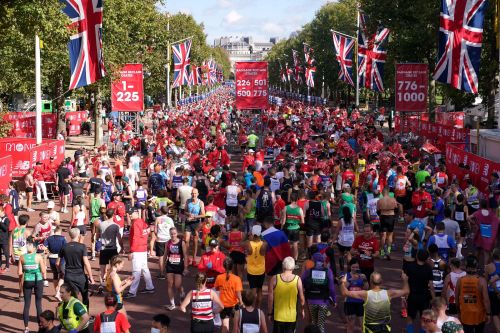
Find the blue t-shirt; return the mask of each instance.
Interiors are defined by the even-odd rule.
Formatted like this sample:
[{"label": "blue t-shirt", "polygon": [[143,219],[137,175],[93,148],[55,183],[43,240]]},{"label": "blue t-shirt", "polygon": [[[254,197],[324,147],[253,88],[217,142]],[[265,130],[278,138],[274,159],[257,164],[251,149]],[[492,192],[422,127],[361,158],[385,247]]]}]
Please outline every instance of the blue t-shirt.
[{"label": "blue t-shirt", "polygon": [[434,216],[434,223],[442,222],[444,219],[445,218],[444,213],[445,208],[444,201],[442,198],[438,199],[435,205],[435,210],[437,211],[437,215]]},{"label": "blue t-shirt", "polygon": [[[50,254],[59,254],[61,250],[66,244],[66,240],[64,236],[60,235],[54,235],[50,236],[45,240],[44,245],[49,250]],[[54,261],[57,259],[48,257],[52,260],[50,261]]]},{"label": "blue t-shirt", "polygon": [[419,244],[419,248],[420,248],[424,236],[425,228],[425,224],[421,221],[417,219],[415,220],[414,220],[409,224],[407,228],[411,230],[416,229],[417,229],[420,239]]},{"label": "blue t-shirt", "polygon": [[247,190],[252,185],[252,181],[253,177],[252,173],[247,172],[244,174],[244,178]]}]

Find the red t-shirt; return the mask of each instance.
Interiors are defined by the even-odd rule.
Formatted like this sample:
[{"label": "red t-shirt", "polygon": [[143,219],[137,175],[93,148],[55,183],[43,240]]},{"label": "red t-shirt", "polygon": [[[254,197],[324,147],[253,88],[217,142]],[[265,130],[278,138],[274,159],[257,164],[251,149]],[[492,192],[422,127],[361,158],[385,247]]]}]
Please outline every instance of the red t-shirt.
[{"label": "red t-shirt", "polygon": [[129,237],[130,241],[130,252],[146,252],[148,244],[148,237],[150,230],[148,225],[143,219],[139,218],[132,221],[132,225],[130,229],[130,233]]},{"label": "red t-shirt", "polygon": [[359,235],[355,240],[352,246],[352,248],[357,250],[359,253],[359,264],[360,268],[374,268],[374,262],[373,253],[378,252],[380,247],[379,246],[379,241],[374,237],[367,240],[363,235]]},{"label": "red t-shirt", "polygon": [[[131,326],[127,318],[124,314],[118,312],[115,321],[116,332],[118,333],[122,333],[131,328]],[[99,315],[100,316],[96,316],[94,323],[94,331],[95,333],[99,333],[101,332],[100,327],[101,329],[101,316]],[[105,313],[103,314],[111,314],[115,311],[113,310],[107,310],[103,312]]]},{"label": "red t-shirt", "polygon": [[108,204],[107,208],[110,209],[114,209],[115,211],[115,216],[114,220],[122,229],[124,226],[124,218],[126,213],[126,209],[124,203],[122,202],[113,201]]}]

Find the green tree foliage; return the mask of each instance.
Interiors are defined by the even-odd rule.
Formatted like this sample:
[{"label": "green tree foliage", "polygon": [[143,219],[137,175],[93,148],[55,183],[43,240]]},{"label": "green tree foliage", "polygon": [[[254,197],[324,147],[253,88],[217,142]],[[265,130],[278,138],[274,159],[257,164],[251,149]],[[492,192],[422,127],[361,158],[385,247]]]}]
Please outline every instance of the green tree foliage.
[{"label": "green tree foliage", "polygon": [[[448,85],[432,82],[432,74],[436,63],[439,25],[439,1],[433,0],[414,1],[410,0],[360,0],[360,6],[369,17],[369,31],[375,31],[380,24],[392,30],[387,47],[388,55],[385,67],[384,80],[385,92],[382,96],[388,104],[393,104],[395,63],[400,62],[421,62],[429,64],[429,77],[432,87],[436,84],[437,90],[430,91],[431,103],[436,95],[440,95],[444,102],[451,101],[458,109],[471,105],[476,96],[453,88]],[[340,0],[327,3],[318,10],[313,20],[305,25],[297,35],[282,41],[274,46],[267,58],[271,63],[270,72],[271,84],[280,85],[278,57],[284,66],[285,62],[292,63],[291,48],[299,50],[303,62],[302,42],[309,43],[314,49],[317,62],[316,86],[320,87],[322,74],[325,78],[325,83],[333,92],[344,93],[348,90],[347,84],[338,81],[337,77],[339,68],[335,58],[330,28],[354,36],[356,32],[356,0]],[[483,43],[479,81],[480,95],[484,101],[492,106],[495,90],[498,85],[498,51],[495,44],[496,32],[494,28],[495,6],[490,2],[487,9],[484,25]]]},{"label": "green tree foliage", "polygon": [[[165,96],[165,88],[167,53],[169,42],[193,36],[193,45],[191,51],[191,62],[200,66],[202,61],[212,56],[222,65],[227,75],[229,70],[227,54],[217,49],[211,49],[207,44],[203,24],[197,23],[192,16],[180,13],[170,16],[159,8],[168,8],[163,1],[153,0],[130,1],[126,0],[104,1],[103,22],[103,45],[104,59],[107,75],[104,79],[84,88],[77,89],[66,95],[83,96],[99,91],[100,96],[107,97],[110,93],[110,83],[117,75],[121,67],[126,63],[142,63],[147,74],[144,79],[145,93],[155,97]],[[8,98],[17,93],[34,96],[34,37],[37,32],[44,44],[41,54],[42,68],[42,92],[51,98],[55,98],[67,90],[69,83],[69,60],[67,45],[71,32],[67,27],[70,21],[61,10],[62,6],[58,0],[6,0],[0,7],[0,96],[5,103]],[[170,32],[167,32],[167,21],[170,21]]]}]

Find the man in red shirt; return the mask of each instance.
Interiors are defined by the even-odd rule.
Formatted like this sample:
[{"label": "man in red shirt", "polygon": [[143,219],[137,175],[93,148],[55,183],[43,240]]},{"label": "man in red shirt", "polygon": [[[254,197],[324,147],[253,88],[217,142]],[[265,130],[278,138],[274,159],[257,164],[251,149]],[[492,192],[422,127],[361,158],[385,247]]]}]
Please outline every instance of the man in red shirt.
[{"label": "man in red shirt", "polygon": [[115,213],[114,222],[120,226],[120,232],[123,237],[123,231],[125,223],[126,209],[125,205],[122,201],[122,193],[117,191],[112,194],[113,200],[108,204],[107,209],[114,209]]},{"label": "man in red shirt", "polygon": [[111,332],[122,333],[129,333],[131,326],[126,316],[122,313],[116,310],[117,299],[112,294],[108,294],[104,297],[104,301],[106,308],[106,310],[96,317],[94,323],[94,332],[97,333]]},{"label": "man in red shirt", "polygon": [[374,236],[372,224],[365,224],[363,227],[363,235],[357,236],[352,246],[351,250],[352,254],[358,257],[359,264],[361,273],[365,275],[368,280],[374,271],[374,258],[379,256],[380,251],[380,247],[378,239]]},{"label": "man in red shirt", "polygon": [[275,196],[276,200],[274,206],[274,224],[276,228],[281,228],[281,214],[286,205],[286,203],[281,196],[282,192],[281,190],[276,190],[275,192]]},{"label": "man in red shirt", "polygon": [[219,243],[216,239],[212,239],[209,243],[205,253],[201,257],[198,267],[199,272],[205,273],[207,277],[207,281],[206,285],[208,288],[212,288],[215,282],[215,278],[220,274],[223,274],[225,271],[223,264],[225,257],[224,253],[220,251],[219,247]]},{"label": "man in red shirt", "polygon": [[41,162],[38,161],[34,167],[34,172],[33,176],[35,180],[35,183],[37,192],[36,194],[38,203],[39,202],[41,202],[42,198],[42,193],[43,195],[43,200],[48,202],[47,191],[44,176],[44,172],[45,172],[44,168]]},{"label": "man in red shirt", "polygon": [[412,203],[413,209],[415,213],[415,218],[419,219],[427,226],[428,219],[427,210],[431,210],[433,205],[431,196],[425,189],[425,183],[422,183],[417,191],[413,192],[412,197]]},{"label": "man in red shirt", "polygon": [[150,231],[148,224],[143,219],[139,217],[139,213],[136,208],[132,208],[130,212],[132,223],[129,236],[130,246],[130,251],[129,258],[132,262],[132,271],[134,279],[130,287],[129,291],[123,298],[131,298],[135,297],[138,289],[141,277],[143,273],[146,283],[146,288],[139,293],[154,293],[155,289],[153,284],[148,266],[147,252],[148,246],[148,238]]}]

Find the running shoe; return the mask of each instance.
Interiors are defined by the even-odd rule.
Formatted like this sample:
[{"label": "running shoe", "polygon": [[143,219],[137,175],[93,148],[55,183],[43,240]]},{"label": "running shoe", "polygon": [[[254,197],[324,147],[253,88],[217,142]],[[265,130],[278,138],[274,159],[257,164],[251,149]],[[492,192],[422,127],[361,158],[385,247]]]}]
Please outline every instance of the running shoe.
[{"label": "running shoe", "polygon": [[166,279],[165,275],[159,275],[156,277],[160,280],[165,280]]},{"label": "running shoe", "polygon": [[386,254],[384,249],[381,249],[380,252],[380,257],[385,257]]},{"label": "running shoe", "polygon": [[124,299],[135,298],[136,296],[136,294],[133,294],[129,292],[127,292],[123,297]]},{"label": "running shoe", "polygon": [[176,306],[171,304],[169,305],[164,306],[165,309],[169,311],[171,311],[175,310],[176,307],[174,307]]},{"label": "running shoe", "polygon": [[148,289],[146,288],[142,290],[138,293],[145,294],[151,294],[155,292],[155,288],[151,289]]}]

